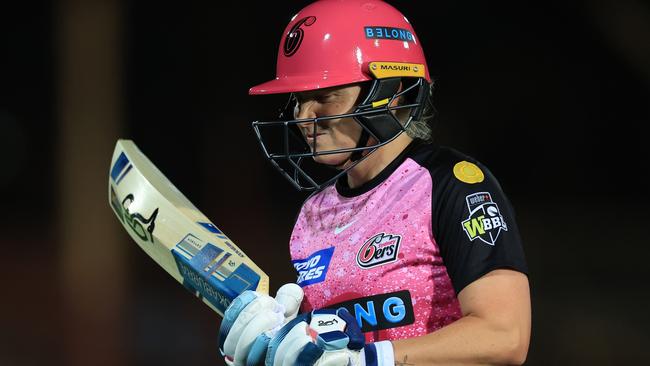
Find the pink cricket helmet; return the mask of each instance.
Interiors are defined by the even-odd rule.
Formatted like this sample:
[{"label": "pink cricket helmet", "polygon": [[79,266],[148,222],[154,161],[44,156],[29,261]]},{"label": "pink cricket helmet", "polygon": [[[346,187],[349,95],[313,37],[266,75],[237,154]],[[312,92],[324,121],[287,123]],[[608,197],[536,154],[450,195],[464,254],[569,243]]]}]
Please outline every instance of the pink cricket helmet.
[{"label": "pink cricket helmet", "polygon": [[421,77],[431,82],[423,50],[413,28],[405,16],[389,4],[378,0],[321,0],[308,5],[293,17],[283,33],[278,52],[276,78],[272,80],[250,88],[249,94],[254,95],[296,92],[342,85],[387,77],[402,76],[410,76]]}]

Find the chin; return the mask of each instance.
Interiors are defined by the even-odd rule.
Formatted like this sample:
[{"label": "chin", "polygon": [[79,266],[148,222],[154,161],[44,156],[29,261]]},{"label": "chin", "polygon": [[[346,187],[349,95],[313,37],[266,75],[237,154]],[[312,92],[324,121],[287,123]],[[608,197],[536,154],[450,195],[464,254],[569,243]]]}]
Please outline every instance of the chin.
[{"label": "chin", "polygon": [[322,155],[316,156],[313,158],[316,163],[333,166],[337,166],[342,164],[346,162],[349,158],[351,154],[349,153],[339,153],[341,154],[336,154]]}]

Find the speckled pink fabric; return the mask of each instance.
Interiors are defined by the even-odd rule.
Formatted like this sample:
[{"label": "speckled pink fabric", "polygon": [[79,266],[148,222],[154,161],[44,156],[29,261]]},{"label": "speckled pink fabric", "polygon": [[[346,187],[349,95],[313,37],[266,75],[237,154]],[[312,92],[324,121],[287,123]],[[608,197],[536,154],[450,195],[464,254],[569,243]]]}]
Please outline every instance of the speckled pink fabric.
[{"label": "speckled pink fabric", "polygon": [[[338,194],[335,187],[331,186],[310,198],[303,206],[291,236],[290,251],[293,261],[310,257],[313,253],[334,246],[332,257],[322,282],[304,285],[305,297],[302,310],[307,311],[362,297],[404,290],[410,291],[415,319],[414,324],[365,333],[369,342],[409,338],[430,333],[456,320],[461,316],[460,307],[431,229],[432,182],[430,173],[411,159],[406,159],[388,179],[370,191],[356,197],[347,198]],[[366,241],[379,233],[401,236],[395,261],[364,269],[357,261],[359,251]]]}]

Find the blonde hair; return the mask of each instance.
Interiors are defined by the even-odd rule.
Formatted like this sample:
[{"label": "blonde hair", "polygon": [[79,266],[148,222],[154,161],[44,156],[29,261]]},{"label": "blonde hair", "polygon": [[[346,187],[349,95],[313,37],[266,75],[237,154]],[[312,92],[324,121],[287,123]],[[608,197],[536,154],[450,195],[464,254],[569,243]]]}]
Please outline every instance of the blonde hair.
[{"label": "blonde hair", "polygon": [[423,112],[421,116],[418,120],[412,120],[406,129],[406,132],[408,136],[414,139],[418,139],[429,143],[433,141],[433,122],[436,112],[433,102],[433,81],[428,89],[428,94],[424,100]]}]

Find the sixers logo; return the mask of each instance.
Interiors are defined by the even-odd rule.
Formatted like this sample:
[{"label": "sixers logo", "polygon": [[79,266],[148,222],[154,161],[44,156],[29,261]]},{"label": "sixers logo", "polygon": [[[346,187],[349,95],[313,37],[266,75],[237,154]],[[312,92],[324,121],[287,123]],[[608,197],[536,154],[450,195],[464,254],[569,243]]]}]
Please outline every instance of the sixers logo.
[{"label": "sixers logo", "polygon": [[401,236],[383,233],[379,233],[367,240],[360,249],[356,258],[357,263],[361,268],[368,269],[388,263],[396,261],[401,240]]},{"label": "sixers logo", "polygon": [[312,16],[308,16],[300,20],[291,28],[289,32],[285,38],[283,49],[284,54],[286,57],[290,57],[296,53],[300,46],[303,40],[304,36],[304,31],[301,27],[304,25],[306,26],[310,26],[316,22],[316,17]]}]

